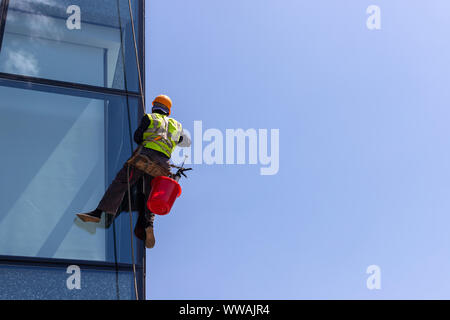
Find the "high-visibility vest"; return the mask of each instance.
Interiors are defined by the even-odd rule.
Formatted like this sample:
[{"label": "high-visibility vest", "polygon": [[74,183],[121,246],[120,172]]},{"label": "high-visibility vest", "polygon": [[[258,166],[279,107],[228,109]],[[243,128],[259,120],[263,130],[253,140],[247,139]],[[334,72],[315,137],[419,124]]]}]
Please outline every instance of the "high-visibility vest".
[{"label": "high-visibility vest", "polygon": [[182,126],[179,122],[172,118],[156,113],[147,114],[150,120],[150,124],[146,130],[143,135],[143,146],[163,153],[170,158],[173,151],[178,143],[182,133]]}]

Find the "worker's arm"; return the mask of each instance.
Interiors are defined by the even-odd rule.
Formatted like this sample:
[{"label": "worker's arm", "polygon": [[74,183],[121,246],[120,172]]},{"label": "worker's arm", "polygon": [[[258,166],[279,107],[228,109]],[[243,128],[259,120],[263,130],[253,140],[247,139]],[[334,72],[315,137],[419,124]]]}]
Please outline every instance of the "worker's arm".
[{"label": "worker's arm", "polygon": [[179,148],[180,147],[189,147],[191,145],[191,141],[189,137],[185,132],[183,129],[179,142],[178,143]]},{"label": "worker's arm", "polygon": [[134,134],[134,140],[137,144],[141,144],[143,141],[143,135],[144,133],[148,128],[150,124],[150,120],[148,116],[146,115],[144,115],[141,121],[140,125],[137,129]]}]

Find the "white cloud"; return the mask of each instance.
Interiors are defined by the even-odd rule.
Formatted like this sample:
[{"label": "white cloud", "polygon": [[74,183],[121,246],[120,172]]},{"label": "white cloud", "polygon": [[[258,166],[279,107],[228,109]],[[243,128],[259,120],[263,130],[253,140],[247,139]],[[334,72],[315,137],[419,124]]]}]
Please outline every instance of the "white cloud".
[{"label": "white cloud", "polygon": [[38,60],[31,54],[22,50],[14,51],[8,50],[7,54],[7,58],[4,64],[4,70],[9,73],[20,74],[31,76],[37,76],[39,73]]}]

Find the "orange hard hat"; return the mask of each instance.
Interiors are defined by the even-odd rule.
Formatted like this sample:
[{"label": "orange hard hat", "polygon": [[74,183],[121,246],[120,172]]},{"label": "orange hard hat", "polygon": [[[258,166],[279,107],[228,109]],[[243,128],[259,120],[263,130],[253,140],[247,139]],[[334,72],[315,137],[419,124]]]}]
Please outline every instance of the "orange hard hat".
[{"label": "orange hard hat", "polygon": [[166,95],[160,95],[156,97],[152,103],[153,106],[155,103],[156,102],[161,104],[168,108],[170,115],[172,104],[172,102],[170,98]]}]

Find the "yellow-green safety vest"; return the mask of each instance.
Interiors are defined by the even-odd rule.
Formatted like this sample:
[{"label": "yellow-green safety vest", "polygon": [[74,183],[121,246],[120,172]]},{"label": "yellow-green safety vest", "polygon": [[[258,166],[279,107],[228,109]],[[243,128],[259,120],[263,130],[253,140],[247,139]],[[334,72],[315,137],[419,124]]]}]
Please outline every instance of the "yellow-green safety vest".
[{"label": "yellow-green safety vest", "polygon": [[163,153],[170,158],[173,151],[178,143],[180,138],[182,134],[182,126],[179,122],[172,118],[156,113],[146,114],[150,120],[150,124],[146,130],[143,135],[143,146]]}]

